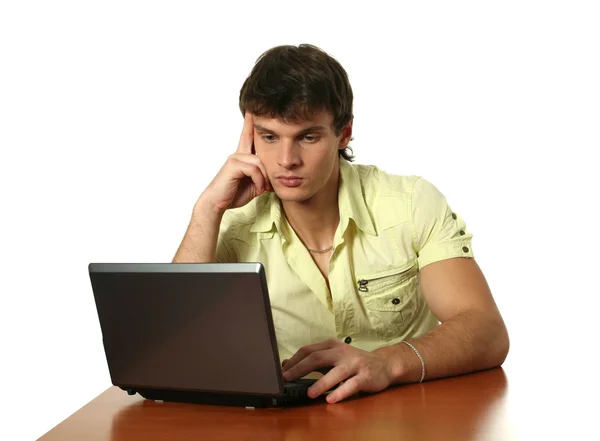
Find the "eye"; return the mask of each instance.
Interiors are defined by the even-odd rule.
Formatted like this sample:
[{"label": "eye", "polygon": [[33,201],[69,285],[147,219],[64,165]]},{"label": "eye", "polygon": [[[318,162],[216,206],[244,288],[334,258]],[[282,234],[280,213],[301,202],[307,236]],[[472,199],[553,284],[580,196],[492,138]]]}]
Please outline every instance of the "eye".
[{"label": "eye", "polygon": [[302,138],[304,138],[304,140],[310,143],[312,143],[316,142],[320,139],[318,136],[314,135],[306,135]]},{"label": "eye", "polygon": [[266,134],[264,135],[262,135],[262,139],[267,142],[273,142],[275,140],[275,136],[274,135]]}]

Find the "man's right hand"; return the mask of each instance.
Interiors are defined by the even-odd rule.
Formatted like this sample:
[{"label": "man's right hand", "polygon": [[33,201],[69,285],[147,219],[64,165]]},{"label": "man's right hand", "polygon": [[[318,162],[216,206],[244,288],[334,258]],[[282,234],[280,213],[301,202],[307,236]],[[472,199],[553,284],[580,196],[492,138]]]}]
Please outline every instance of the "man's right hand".
[{"label": "man's right hand", "polygon": [[254,152],[254,128],[252,115],[246,112],[240,141],[236,152],[229,157],[221,169],[203,193],[198,202],[202,201],[202,205],[212,207],[218,212],[224,212],[228,209],[242,207],[256,197],[268,191],[273,191],[263,164]]}]

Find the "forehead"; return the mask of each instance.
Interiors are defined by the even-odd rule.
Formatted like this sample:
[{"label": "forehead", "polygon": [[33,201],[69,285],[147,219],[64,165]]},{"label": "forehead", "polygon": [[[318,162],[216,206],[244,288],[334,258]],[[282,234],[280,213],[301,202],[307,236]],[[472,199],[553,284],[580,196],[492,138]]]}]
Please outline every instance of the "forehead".
[{"label": "forehead", "polygon": [[333,122],[333,116],[328,112],[320,112],[310,119],[295,121],[286,121],[282,118],[272,118],[264,116],[263,117],[254,115],[253,118],[254,124],[258,130],[265,129],[277,133],[285,134],[288,133],[294,133],[313,127],[321,127],[321,130],[326,131],[331,130]]}]

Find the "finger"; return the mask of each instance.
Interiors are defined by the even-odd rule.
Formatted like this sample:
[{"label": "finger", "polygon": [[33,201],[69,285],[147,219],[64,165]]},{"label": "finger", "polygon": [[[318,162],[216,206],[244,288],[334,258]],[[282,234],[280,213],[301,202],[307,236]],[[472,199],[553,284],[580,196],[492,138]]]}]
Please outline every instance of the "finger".
[{"label": "finger", "polygon": [[239,153],[253,154],[252,148],[254,140],[254,131],[253,118],[251,113],[247,112],[245,114],[243,127],[240,139],[237,150],[238,154]]},{"label": "finger", "polygon": [[288,381],[303,377],[304,376],[321,368],[336,365],[342,355],[339,351],[334,348],[314,352],[304,358],[292,367],[286,367],[284,375],[284,380]]},{"label": "finger", "polygon": [[350,369],[348,365],[344,363],[337,366],[332,369],[308,389],[308,396],[311,398],[315,398],[328,391],[336,386],[343,381],[356,374],[355,371]]},{"label": "finger", "polygon": [[360,390],[360,381],[358,376],[353,376],[332,392],[325,398],[328,403],[335,403],[347,398],[359,392]]},{"label": "finger", "polygon": [[267,175],[266,182],[266,191],[270,192],[274,192],[272,185],[270,182],[270,180]]},{"label": "finger", "polygon": [[321,373],[322,375],[326,375],[332,368],[333,367],[327,367],[323,368],[317,369],[317,372]]},{"label": "finger", "polygon": [[301,347],[288,361],[286,364],[286,369],[290,369],[302,360],[314,352],[332,348],[334,345],[335,340],[325,340],[325,341]]},{"label": "finger", "polygon": [[284,359],[282,362],[282,368],[285,368],[286,363],[288,362],[288,359]]},{"label": "finger", "polygon": [[235,154],[231,157],[241,162],[244,162],[252,164],[258,167],[261,171],[267,184],[264,190],[271,191],[273,190],[270,184],[266,170],[261,160],[256,155],[240,154]]},{"label": "finger", "polygon": [[232,158],[232,164],[237,170],[236,178],[241,179],[246,176],[250,178],[253,182],[259,195],[265,191],[266,180],[262,172],[258,166],[254,164],[248,162],[242,161]]}]

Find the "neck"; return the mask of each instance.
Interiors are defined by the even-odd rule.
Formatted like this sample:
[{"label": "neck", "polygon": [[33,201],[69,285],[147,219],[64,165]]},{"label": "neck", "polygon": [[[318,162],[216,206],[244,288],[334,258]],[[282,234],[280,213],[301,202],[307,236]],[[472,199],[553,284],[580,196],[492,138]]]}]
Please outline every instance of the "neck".
[{"label": "neck", "polygon": [[333,243],[334,236],[339,223],[338,193],[339,177],[339,163],[335,168],[331,177],[323,188],[308,200],[300,202],[288,201],[282,201],[282,206],[286,217],[290,225],[307,248],[320,250],[329,248]]}]

